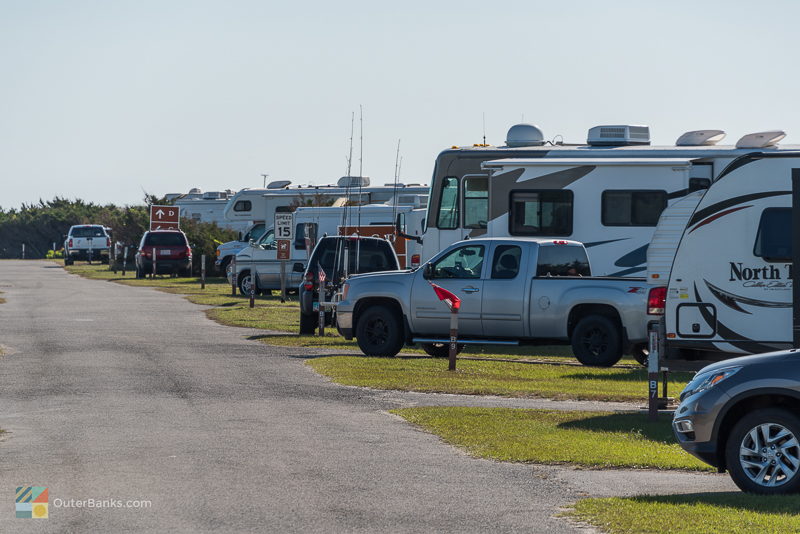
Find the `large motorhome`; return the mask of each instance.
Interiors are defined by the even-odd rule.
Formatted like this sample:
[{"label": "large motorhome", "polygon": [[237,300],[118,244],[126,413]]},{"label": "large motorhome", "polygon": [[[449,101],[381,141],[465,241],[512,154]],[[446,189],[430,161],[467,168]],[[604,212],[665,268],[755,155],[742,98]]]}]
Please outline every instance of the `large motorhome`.
[{"label": "large motorhome", "polygon": [[436,160],[423,242],[423,261],[455,241],[478,236],[529,236],[577,240],[585,243],[597,275],[643,276],[646,268],[646,252],[661,211],[691,192],[707,188],[731,161],[742,155],[762,149],[756,141],[743,141],[734,146],[717,145],[725,133],[716,129],[684,133],[672,146],[650,146],[649,128],[645,126],[600,126],[590,129],[586,144],[568,144],[545,141],[541,130],[531,125],[515,125],[508,132],[506,146],[500,147],[481,145],[451,148],[440,153]]},{"label": "large motorhome", "polygon": [[770,143],[761,151],[743,155],[729,163],[718,175],[707,191],[689,196],[662,214],[648,254],[648,283],[661,288],[661,302],[650,303],[652,308],[664,307],[664,330],[667,358],[711,358],[766,352],[800,346],[800,285],[793,285],[793,274],[800,266],[800,232],[795,230],[800,224],[800,147],[777,148]]}]

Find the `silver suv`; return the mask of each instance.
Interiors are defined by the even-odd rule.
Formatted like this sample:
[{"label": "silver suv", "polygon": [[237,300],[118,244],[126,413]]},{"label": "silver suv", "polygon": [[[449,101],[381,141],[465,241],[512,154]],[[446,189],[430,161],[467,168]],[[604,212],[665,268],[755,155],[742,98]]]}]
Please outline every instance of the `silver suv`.
[{"label": "silver suv", "polygon": [[800,381],[800,350],[791,350],[725,360],[703,368],[686,387],[680,397],[680,404],[674,415],[673,430],[681,446],[687,451],[722,472],[727,470],[738,487],[747,492],[763,494],[782,494],[800,492]]}]

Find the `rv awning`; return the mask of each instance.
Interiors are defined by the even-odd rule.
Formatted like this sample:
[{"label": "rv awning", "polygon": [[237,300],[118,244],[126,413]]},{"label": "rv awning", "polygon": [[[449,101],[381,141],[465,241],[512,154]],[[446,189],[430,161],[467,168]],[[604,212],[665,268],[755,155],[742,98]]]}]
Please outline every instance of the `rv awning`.
[{"label": "rv awning", "polygon": [[488,169],[504,167],[536,167],[549,166],[570,167],[586,165],[597,166],[689,166],[693,160],[698,158],[599,158],[570,158],[544,157],[542,158],[512,158],[495,160],[483,162],[482,168]]}]

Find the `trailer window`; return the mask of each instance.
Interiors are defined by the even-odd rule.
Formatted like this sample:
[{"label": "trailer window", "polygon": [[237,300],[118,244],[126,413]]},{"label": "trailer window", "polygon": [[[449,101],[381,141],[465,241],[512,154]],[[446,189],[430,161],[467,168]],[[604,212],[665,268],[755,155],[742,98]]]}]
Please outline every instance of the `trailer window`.
[{"label": "trailer window", "polygon": [[317,223],[297,223],[295,229],[294,246],[295,250],[305,250],[305,232],[306,230],[305,225],[308,224],[310,225],[309,234],[312,239],[316,236],[317,230]]},{"label": "trailer window", "polygon": [[778,262],[787,262],[792,260],[792,251],[791,208],[767,208],[762,213],[754,247],[754,255],[767,261]]},{"label": "trailer window", "polygon": [[252,207],[251,201],[245,200],[241,200],[234,203],[233,210],[237,212],[251,211]]},{"label": "trailer window", "polygon": [[536,276],[540,277],[553,276],[590,276],[590,268],[588,259],[585,249],[581,246],[557,245],[540,246],[538,250],[537,271]]},{"label": "trailer window", "polygon": [[661,213],[667,206],[667,192],[662,190],[637,191],[609,190],[602,193],[602,206],[601,217],[603,226],[656,226]]},{"label": "trailer window", "polygon": [[569,236],[572,232],[573,206],[573,192],[568,190],[541,190],[539,191],[520,191],[511,193],[511,211],[509,221],[509,231],[511,235],[532,236]]},{"label": "trailer window", "polygon": [[458,193],[459,183],[458,178],[452,177],[446,177],[443,181],[438,214],[437,227],[440,229],[454,229],[458,227],[459,218],[458,207]]},{"label": "trailer window", "polygon": [[488,214],[488,177],[484,176],[464,177],[464,221],[463,228],[487,228]]}]

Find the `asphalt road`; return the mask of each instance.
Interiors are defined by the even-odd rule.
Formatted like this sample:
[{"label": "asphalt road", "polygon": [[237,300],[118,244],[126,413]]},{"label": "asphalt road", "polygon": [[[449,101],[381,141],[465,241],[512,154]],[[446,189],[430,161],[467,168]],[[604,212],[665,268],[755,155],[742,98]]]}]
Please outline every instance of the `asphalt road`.
[{"label": "asphalt road", "polygon": [[[579,528],[553,516],[560,508],[586,495],[711,491],[731,489],[726,477],[625,471],[603,472],[501,463],[471,458],[386,412],[397,405],[430,404],[431,397],[397,395],[331,384],[302,364],[308,352],[247,341],[247,330],[221,326],[207,319],[199,306],[160,291],[78,278],[47,262],[1,261],[0,288],[8,302],[0,306],[0,341],[7,353],[0,357],[0,427],[8,432],[0,436],[0,496],[0,532],[572,532]],[[49,487],[49,519],[14,519],[14,488],[25,485]],[[93,499],[115,507],[64,507]],[[151,501],[148,508],[125,508],[133,500]],[[443,404],[460,404],[449,396]]]}]

